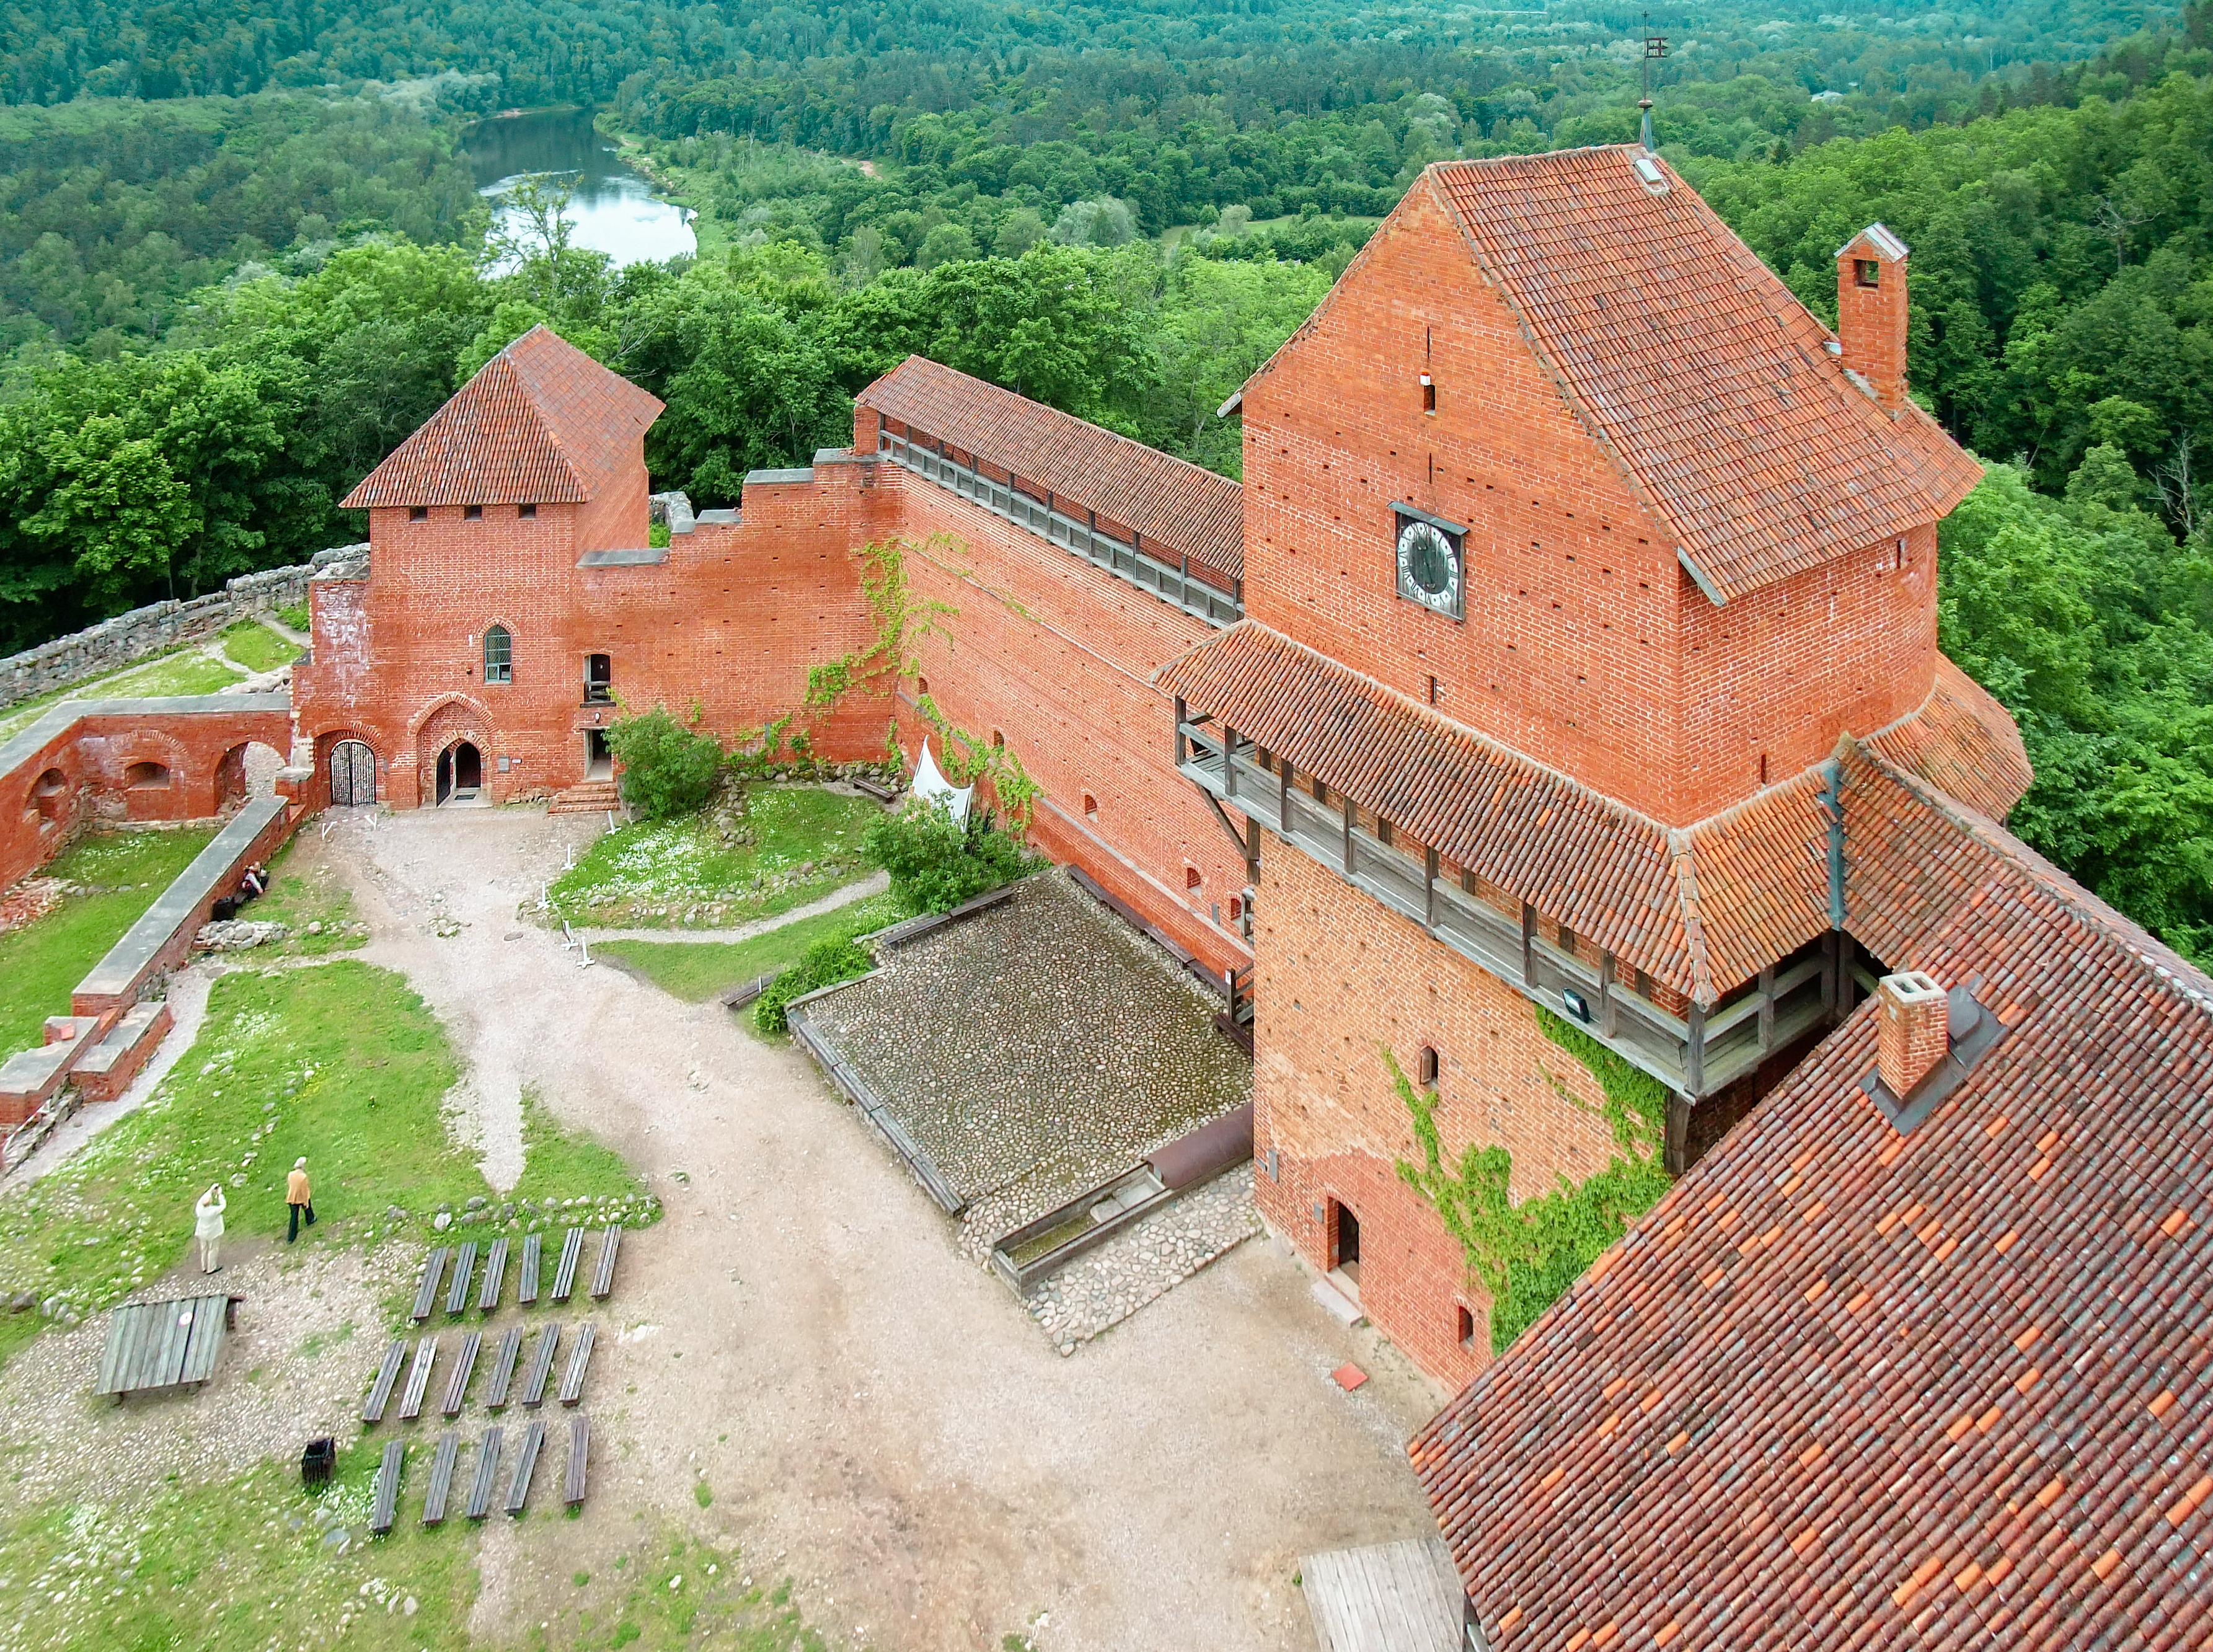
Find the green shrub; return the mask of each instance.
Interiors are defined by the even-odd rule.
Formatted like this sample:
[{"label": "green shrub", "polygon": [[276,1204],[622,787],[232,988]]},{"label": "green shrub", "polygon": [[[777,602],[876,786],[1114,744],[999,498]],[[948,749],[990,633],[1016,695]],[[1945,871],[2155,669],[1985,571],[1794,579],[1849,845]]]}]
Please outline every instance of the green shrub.
[{"label": "green shrub", "polygon": [[989,816],[972,815],[966,826],[955,820],[944,803],[914,799],[898,813],[873,823],[863,841],[863,853],[871,863],[889,873],[893,893],[915,911],[946,911],[1021,875],[1026,869],[1023,850],[1012,838],[995,828]]},{"label": "green shrub", "polygon": [[650,711],[619,719],[607,729],[608,746],[622,765],[621,787],[623,797],[649,820],[662,820],[690,813],[701,807],[712,793],[724,762],[722,749],[711,735],[697,729],[698,709],[689,726],[660,706]]},{"label": "green shrub", "polygon": [[859,977],[875,966],[871,956],[849,936],[840,936],[820,941],[808,948],[798,962],[780,972],[755,1001],[753,1013],[756,1027],[764,1033],[780,1033],[788,1031],[787,1008],[793,1000],[817,989]]}]

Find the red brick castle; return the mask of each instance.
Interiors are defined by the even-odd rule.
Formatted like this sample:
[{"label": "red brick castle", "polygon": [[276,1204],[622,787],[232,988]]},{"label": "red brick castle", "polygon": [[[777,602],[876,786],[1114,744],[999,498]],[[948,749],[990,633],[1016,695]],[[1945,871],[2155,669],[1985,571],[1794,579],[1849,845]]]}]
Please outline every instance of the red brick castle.
[{"label": "red brick castle", "polygon": [[[871,646],[859,548],[899,544],[913,599],[945,610],[892,698],[850,694],[809,731],[826,759],[880,755],[888,720],[911,759],[933,714],[1015,753],[1043,789],[1033,834],[1210,970],[1250,973],[1256,1061],[1256,1192],[1268,1222],[1432,1376],[1462,1393],[1414,1448],[1467,1583],[1478,1646],[2077,1643],[2009,1636],[2062,1579],[2078,1625],[2156,1620],[2189,1594],[2173,1536],[2207,1542],[2207,1324],[2181,1285],[2207,1262],[2210,984],[2003,832],[2032,776],[2011,720],[1937,650],[1936,527],[1980,472],[1906,393],[1907,248],[1878,224],[1838,249],[1838,330],[1814,319],[1664,163],[1637,147],[1431,167],[1309,320],[1243,389],[1244,486],[918,358],[861,393],[853,447],[749,478],[739,511],[708,513],[650,546],[642,439],[658,404],[541,329],[512,344],[359,487],[373,551],[314,584],[313,661],[295,674],[299,728],[332,795],[416,806],[460,796],[611,797],[602,732],[615,703],[691,707],[731,738],[800,707],[810,670]],[[1497,1363],[1474,1243],[1414,1181],[1430,1147],[1445,1171],[1503,1148],[1512,1206],[1649,1153],[1676,1179],[1670,1192]],[[1606,1075],[1637,1074],[1667,1100],[1641,1138]]]}]

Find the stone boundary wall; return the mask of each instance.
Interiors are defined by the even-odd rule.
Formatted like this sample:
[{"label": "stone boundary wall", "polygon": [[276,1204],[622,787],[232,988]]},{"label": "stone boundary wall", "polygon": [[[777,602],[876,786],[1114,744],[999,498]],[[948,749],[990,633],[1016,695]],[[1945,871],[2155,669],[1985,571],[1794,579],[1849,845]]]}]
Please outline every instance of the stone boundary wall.
[{"label": "stone boundary wall", "polygon": [[308,582],[314,572],[331,561],[364,554],[367,546],[333,547],[318,553],[309,564],[266,570],[231,579],[223,589],[184,601],[166,600],[143,607],[0,661],[0,709],[131,665],[181,643],[198,642],[216,635],[242,617],[306,603]]}]

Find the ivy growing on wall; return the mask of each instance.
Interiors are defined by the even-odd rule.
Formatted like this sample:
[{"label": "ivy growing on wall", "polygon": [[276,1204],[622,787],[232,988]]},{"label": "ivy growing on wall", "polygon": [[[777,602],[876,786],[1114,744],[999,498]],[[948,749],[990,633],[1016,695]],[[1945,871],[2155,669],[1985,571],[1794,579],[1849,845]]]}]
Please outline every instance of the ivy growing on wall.
[{"label": "ivy growing on wall", "polygon": [[[1558,1015],[1539,1006],[1534,1012],[1545,1035],[1585,1066],[1599,1083],[1618,1151],[1605,1167],[1579,1184],[1560,1176],[1556,1189],[1515,1205],[1509,1198],[1512,1157],[1504,1147],[1469,1145],[1455,1166],[1444,1163],[1434,1095],[1415,1086],[1387,1050],[1382,1056],[1397,1094],[1409,1112],[1423,1162],[1398,1164],[1399,1176],[1436,1210],[1447,1228],[1463,1245],[1470,1267],[1493,1296],[1491,1326],[1493,1352],[1502,1352],[1665,1192],[1670,1182],[1662,1162],[1668,1089]],[[1554,1089],[1578,1106],[1589,1106],[1548,1070],[1545,1076]]]}]

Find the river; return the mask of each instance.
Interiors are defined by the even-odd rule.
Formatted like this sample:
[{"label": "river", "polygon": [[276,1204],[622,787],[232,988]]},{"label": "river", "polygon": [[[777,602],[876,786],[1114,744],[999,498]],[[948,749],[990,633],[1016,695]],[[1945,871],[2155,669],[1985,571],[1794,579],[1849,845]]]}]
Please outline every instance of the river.
[{"label": "river", "polygon": [[607,253],[618,266],[693,254],[697,245],[687,211],[655,196],[649,180],[623,161],[613,143],[594,128],[589,110],[537,111],[479,122],[466,131],[462,144],[479,192],[496,204],[507,188],[524,175],[543,173],[580,174],[568,216],[575,223],[571,245]]}]

